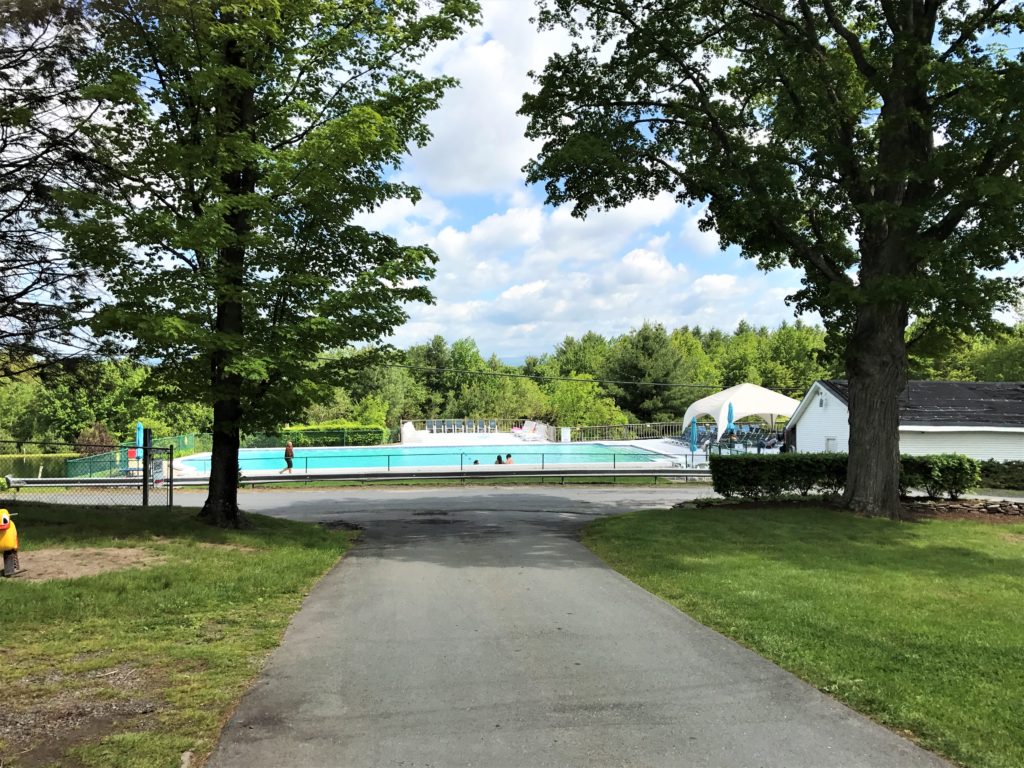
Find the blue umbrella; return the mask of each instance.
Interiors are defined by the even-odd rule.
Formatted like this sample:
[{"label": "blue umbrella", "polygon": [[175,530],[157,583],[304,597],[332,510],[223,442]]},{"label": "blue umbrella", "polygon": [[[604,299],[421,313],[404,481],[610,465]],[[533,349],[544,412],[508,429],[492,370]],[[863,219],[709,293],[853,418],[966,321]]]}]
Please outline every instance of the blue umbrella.
[{"label": "blue umbrella", "polygon": [[136,430],[135,441],[136,447],[142,447],[144,439],[144,427],[143,422],[139,421],[136,426]]},{"label": "blue umbrella", "polygon": [[697,451],[698,443],[698,425],[695,417],[692,417],[690,439],[689,441],[691,453],[695,453]]},{"label": "blue umbrella", "polygon": [[732,403],[730,402],[728,405],[727,426],[726,430],[729,432],[735,431],[734,416],[734,412]]}]

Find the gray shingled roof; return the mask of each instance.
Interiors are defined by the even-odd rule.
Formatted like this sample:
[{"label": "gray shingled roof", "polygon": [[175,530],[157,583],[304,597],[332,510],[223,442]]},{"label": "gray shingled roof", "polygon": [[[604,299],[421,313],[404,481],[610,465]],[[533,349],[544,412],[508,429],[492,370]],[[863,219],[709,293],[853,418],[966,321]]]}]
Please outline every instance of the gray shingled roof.
[{"label": "gray shingled roof", "polygon": [[[900,407],[900,424],[906,426],[963,426],[994,427],[1024,427],[1024,382],[910,381],[901,398]],[[848,382],[844,380],[829,380],[823,382],[843,403],[848,403]]]}]

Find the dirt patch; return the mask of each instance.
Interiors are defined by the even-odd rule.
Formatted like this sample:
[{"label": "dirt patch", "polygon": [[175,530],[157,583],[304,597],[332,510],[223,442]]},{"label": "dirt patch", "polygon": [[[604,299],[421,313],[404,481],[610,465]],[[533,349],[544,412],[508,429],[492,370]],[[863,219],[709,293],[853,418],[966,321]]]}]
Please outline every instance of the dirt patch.
[{"label": "dirt patch", "polygon": [[198,542],[195,546],[205,549],[233,550],[243,552],[256,552],[260,551],[259,548],[244,545],[217,543],[210,542]]},{"label": "dirt patch", "polygon": [[150,549],[138,548],[54,548],[25,550],[19,553],[20,571],[15,578],[33,581],[45,581],[59,579],[71,579],[130,568],[146,566],[162,563],[166,558]]},{"label": "dirt patch", "polygon": [[[96,742],[108,734],[142,726],[160,707],[147,694],[147,674],[124,663],[111,668],[74,674],[52,673],[44,679],[26,680],[31,689],[7,700],[16,704],[0,711],[0,743],[4,744],[0,765],[9,760],[21,768],[59,764],[64,765],[65,752],[74,745]],[[39,684],[49,687],[49,691],[32,689]]]}]

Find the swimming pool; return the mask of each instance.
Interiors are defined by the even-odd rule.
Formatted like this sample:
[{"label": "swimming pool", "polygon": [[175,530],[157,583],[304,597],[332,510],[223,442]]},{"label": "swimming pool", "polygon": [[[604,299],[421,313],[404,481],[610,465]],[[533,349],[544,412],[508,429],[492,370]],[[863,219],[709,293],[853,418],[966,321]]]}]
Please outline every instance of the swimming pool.
[{"label": "swimming pool", "polygon": [[[471,466],[478,461],[480,465],[495,464],[497,455],[513,454],[514,464],[547,467],[569,464],[603,464],[613,468],[621,463],[648,462],[666,458],[660,454],[631,446],[611,446],[593,443],[533,444],[516,443],[505,445],[463,446],[395,446],[295,448],[294,472],[358,469],[404,469],[416,467],[443,467],[450,468]],[[283,448],[267,449],[242,449],[239,453],[240,471],[244,473],[263,473],[284,469]],[[200,474],[208,474],[210,469],[210,453],[186,457],[176,462],[182,469]]]}]

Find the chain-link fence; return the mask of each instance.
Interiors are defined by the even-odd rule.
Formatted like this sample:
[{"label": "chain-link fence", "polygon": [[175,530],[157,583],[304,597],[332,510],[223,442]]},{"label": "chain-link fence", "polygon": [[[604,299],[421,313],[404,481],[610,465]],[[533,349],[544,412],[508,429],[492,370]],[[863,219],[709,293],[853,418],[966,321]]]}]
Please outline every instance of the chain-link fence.
[{"label": "chain-link fence", "polygon": [[0,502],[11,504],[21,501],[89,505],[168,506],[173,504],[174,478],[173,471],[174,447],[145,447],[0,441]]}]

